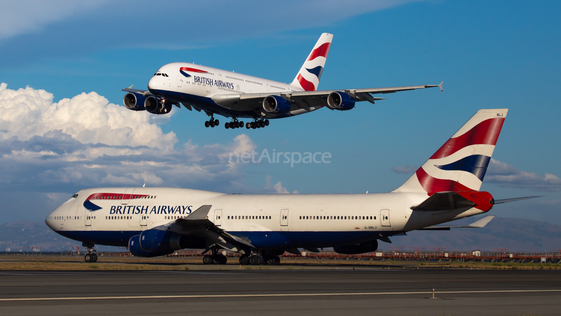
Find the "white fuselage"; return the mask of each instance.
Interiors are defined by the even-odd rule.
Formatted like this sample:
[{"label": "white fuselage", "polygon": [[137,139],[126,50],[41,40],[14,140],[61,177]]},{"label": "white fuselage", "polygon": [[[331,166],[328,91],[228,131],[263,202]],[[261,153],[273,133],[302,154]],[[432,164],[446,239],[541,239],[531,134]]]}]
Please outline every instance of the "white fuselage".
[{"label": "white fuselage", "polygon": [[[59,233],[72,239],[99,244],[126,246],[129,238],[145,230],[170,223],[177,219],[186,217],[202,205],[212,205],[207,218],[221,229],[240,237],[248,237],[257,248],[272,248],[329,247],[370,240],[376,237],[390,236],[483,212],[474,208],[468,210],[441,212],[412,211],[411,207],[419,204],[427,198],[427,194],[415,193],[353,194],[321,194],[253,195],[227,194],[205,191],[171,188],[99,188],[83,190],[50,214],[46,220],[47,225]],[[96,194],[104,194],[103,198],[87,199]]]}]

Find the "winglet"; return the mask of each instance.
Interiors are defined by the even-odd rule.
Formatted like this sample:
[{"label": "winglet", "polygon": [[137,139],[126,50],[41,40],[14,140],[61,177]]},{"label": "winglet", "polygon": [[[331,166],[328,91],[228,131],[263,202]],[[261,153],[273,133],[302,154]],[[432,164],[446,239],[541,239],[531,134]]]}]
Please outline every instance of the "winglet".
[{"label": "winglet", "polygon": [[437,86],[440,88],[441,92],[443,92],[443,81]]},{"label": "winglet", "polygon": [[207,219],[208,214],[212,206],[213,205],[203,205],[200,207],[184,219],[187,220],[203,220]]}]

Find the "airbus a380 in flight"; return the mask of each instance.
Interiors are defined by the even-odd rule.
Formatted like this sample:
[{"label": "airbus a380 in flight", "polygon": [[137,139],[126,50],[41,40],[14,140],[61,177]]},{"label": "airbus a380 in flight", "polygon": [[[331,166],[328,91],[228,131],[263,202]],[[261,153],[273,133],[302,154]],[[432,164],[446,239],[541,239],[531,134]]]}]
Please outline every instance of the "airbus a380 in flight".
[{"label": "airbus a380 in flight", "polygon": [[[433,229],[449,229],[455,226],[434,226],[443,223],[488,212],[495,204],[522,199],[494,200],[489,192],[479,191],[507,113],[506,108],[479,111],[438,150],[401,186],[390,193],[372,194],[298,194],[276,195],[243,195],[174,188],[98,188],[81,190],[46,217],[46,224],[60,235],[82,242],[88,249],[85,261],[97,261],[97,256],[93,248],[95,244],[118,246],[126,246],[132,255],[146,257],[165,255],[184,248],[204,248],[209,253],[203,259],[204,263],[226,263],[226,258],[219,250],[224,249],[241,254],[240,264],[280,263],[279,255],[285,252],[298,253],[300,247],[315,252],[320,248],[333,247],[336,252],[350,254],[376,251],[379,241],[390,242],[389,237],[414,230]],[[488,216],[464,227],[484,227],[494,216]]]},{"label": "airbus a380 in flight", "polygon": [[224,123],[226,128],[239,128],[245,126],[241,118],[252,119],[254,122],[247,122],[246,128],[261,128],[269,125],[269,119],[284,118],[314,111],[324,107],[334,110],[346,111],[354,108],[355,102],[366,101],[373,103],[377,100],[384,100],[371,95],[435,87],[442,89],[442,82],[438,85],[427,85],[381,88],[326,90],[317,90],[332,40],[333,34],[323,33],[292,82],[288,84],[189,63],[171,63],[163,66],[155,73],[148,83],[148,90],[140,90],[130,87],[121,90],[128,92],[124,97],[123,103],[129,110],[140,111],[145,110],[154,114],[166,114],[170,112],[173,104],[179,108],[181,104],[189,110],[203,111],[211,118],[205,122],[205,127],[214,127],[219,125],[219,120],[214,118],[214,114],[232,118],[231,122]]}]

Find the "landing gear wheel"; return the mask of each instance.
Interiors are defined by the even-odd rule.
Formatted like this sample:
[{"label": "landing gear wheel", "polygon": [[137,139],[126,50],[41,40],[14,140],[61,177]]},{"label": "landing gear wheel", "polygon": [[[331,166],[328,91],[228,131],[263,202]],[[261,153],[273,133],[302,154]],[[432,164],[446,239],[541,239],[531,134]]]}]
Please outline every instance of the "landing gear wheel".
[{"label": "landing gear wheel", "polygon": [[205,121],[205,127],[209,128],[208,127],[210,126],[210,122],[209,121]]},{"label": "landing gear wheel", "polygon": [[261,262],[261,257],[258,255],[251,255],[249,258],[249,263],[252,265],[259,265]]},{"label": "landing gear wheel", "polygon": [[239,260],[240,265],[245,265],[249,264],[249,256],[244,255],[240,257]]},{"label": "landing gear wheel", "polygon": [[90,262],[97,262],[98,258],[97,254],[93,253],[90,255]]},{"label": "landing gear wheel", "polygon": [[243,120],[242,122],[241,120],[238,124],[238,128],[243,128],[244,124]]},{"label": "landing gear wheel", "polygon": [[84,258],[85,258],[85,262],[93,262],[91,261],[92,257],[91,259],[91,254],[87,253],[89,254],[86,254]]},{"label": "landing gear wheel", "polygon": [[215,120],[214,121],[214,125],[217,126],[219,125],[219,120],[217,119]]},{"label": "landing gear wheel", "polygon": [[269,126],[269,120],[267,119],[266,118],[264,122],[265,126]]},{"label": "landing gear wheel", "polygon": [[203,263],[206,264],[212,264],[214,261],[212,257],[213,256],[207,255],[206,254],[203,258]]},{"label": "landing gear wheel", "polygon": [[230,123],[226,122],[225,124],[225,128],[228,129],[230,128]]},{"label": "landing gear wheel", "polygon": [[246,124],[246,129],[250,129],[251,128],[251,124],[252,123],[248,122]]},{"label": "landing gear wheel", "polygon": [[275,256],[267,257],[266,260],[266,264],[271,265],[276,265],[280,264],[280,258],[278,256],[274,255]]}]

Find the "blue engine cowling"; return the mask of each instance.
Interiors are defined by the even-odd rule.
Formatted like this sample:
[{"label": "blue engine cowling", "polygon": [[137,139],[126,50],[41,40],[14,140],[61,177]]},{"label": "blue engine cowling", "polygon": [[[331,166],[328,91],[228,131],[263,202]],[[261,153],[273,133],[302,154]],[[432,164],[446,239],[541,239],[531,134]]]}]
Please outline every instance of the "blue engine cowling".
[{"label": "blue engine cowling", "polygon": [[355,101],[353,97],[346,93],[337,91],[329,93],[327,100],[327,107],[333,110],[338,110],[342,111],[349,110],[353,109],[355,105]]},{"label": "blue engine cowling", "polygon": [[126,108],[132,110],[136,111],[140,111],[145,110],[145,102],[146,98],[144,95],[132,92],[130,92],[125,95],[123,99],[123,102]]},{"label": "blue engine cowling", "polygon": [[263,108],[264,110],[269,113],[285,113],[290,111],[291,107],[291,106],[290,102],[282,97],[274,95],[270,95],[263,99],[263,104],[262,102]]},{"label": "blue engine cowling", "polygon": [[144,107],[145,107],[147,111],[153,114],[166,114],[170,113],[172,107],[172,103],[168,101],[164,100],[163,103],[161,100],[154,96],[150,96],[145,99],[144,103]]},{"label": "blue engine cowling", "polygon": [[136,235],[130,238],[128,245],[129,252],[135,256],[146,257],[151,257],[165,255],[172,253],[176,250],[187,248],[186,236],[172,232],[160,230],[147,230],[138,235]]},{"label": "blue engine cowling", "polygon": [[341,254],[358,254],[362,253],[373,252],[377,250],[378,246],[377,240],[372,240],[374,241],[365,242],[357,244],[334,247],[334,251]]}]

